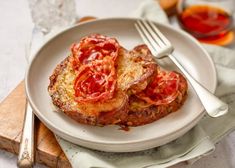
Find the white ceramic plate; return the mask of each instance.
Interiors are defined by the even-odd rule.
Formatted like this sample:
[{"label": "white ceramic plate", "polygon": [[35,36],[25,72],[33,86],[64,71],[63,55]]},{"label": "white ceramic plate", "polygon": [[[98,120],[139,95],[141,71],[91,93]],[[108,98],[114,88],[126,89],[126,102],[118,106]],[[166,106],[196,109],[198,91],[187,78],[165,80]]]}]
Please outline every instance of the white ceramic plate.
[{"label": "white ceramic plate", "polygon": [[[50,129],[55,133],[67,140],[79,145],[98,150],[116,152],[125,152],[138,151],[162,145],[175,139],[184,134],[198,122],[204,114],[202,106],[192,88],[189,88],[189,94],[185,103],[181,109],[176,112],[169,115],[164,118],[147,125],[131,128],[130,131],[121,131],[118,126],[112,126],[98,127],[79,124],[61,113],[54,112],[52,108],[51,99],[48,94],[47,89],[49,82],[49,77],[55,68],[69,53],[69,49],[72,43],[78,41],[84,36],[94,33],[99,33],[117,38],[121,45],[130,50],[135,46],[143,43],[134,26],[136,19],[129,19],[117,18],[115,19],[105,19],[84,23],[66,30],[57,35],[44,44],[44,45],[36,54],[29,66],[26,76],[26,92],[31,105],[39,119]],[[214,65],[210,57],[202,48],[199,43],[186,33],[164,25],[157,24],[158,27],[167,38],[171,41],[175,48],[174,53],[179,60],[192,75],[207,88],[212,92],[215,92],[216,82],[216,73]],[[160,61],[161,65],[170,70],[175,69],[175,67],[168,59]]]}]

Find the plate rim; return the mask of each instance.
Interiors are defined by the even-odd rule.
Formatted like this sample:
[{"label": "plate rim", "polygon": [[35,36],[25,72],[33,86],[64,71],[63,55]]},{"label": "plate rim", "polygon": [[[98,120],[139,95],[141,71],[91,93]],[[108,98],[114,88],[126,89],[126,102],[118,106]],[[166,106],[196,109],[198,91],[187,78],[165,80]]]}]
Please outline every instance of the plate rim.
[{"label": "plate rim", "polygon": [[[83,138],[79,138],[70,134],[57,127],[45,117],[43,115],[42,116],[40,111],[33,102],[33,101],[29,92],[29,73],[33,63],[35,61],[36,57],[43,48],[54,39],[64,33],[82,25],[98,22],[107,21],[114,21],[127,20],[134,21],[138,20],[138,18],[116,17],[114,18],[105,18],[89,21],[72,26],[67,28],[60,32],[55,34],[46,40],[45,41],[41,47],[33,54],[33,59],[30,60],[30,62],[27,67],[25,78],[25,89],[27,98],[33,110],[34,114],[51,130],[62,137],[69,137],[65,139],[69,141],[71,141],[67,139],[76,139],[82,142],[88,143],[92,143],[106,145],[114,145],[133,144],[143,142],[143,141],[143,140],[134,140],[122,142],[114,141],[110,142],[102,141],[97,141],[89,139],[89,140]],[[157,22],[153,22],[160,26],[165,27],[185,36],[186,37],[194,43],[202,50],[211,65],[213,73],[214,84],[211,88],[211,92],[214,93],[217,85],[217,73],[215,67],[215,65],[212,59],[209,54],[196,39],[187,33],[179,29],[175,29],[168,25]],[[199,115],[194,119],[197,120],[196,124],[202,118],[205,113],[203,107]],[[180,128],[172,132],[158,137],[159,138],[161,138],[182,130],[185,128],[183,127]],[[153,137],[144,141],[145,142],[154,140],[157,137]]]}]

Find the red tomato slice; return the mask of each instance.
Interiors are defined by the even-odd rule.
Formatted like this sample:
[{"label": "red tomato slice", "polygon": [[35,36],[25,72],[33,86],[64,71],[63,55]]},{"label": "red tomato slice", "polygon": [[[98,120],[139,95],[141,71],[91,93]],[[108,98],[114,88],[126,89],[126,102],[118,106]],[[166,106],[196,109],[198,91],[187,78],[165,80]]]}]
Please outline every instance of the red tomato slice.
[{"label": "red tomato slice", "polygon": [[115,70],[114,61],[109,57],[108,57],[101,60],[96,60],[91,62],[91,63],[84,65],[81,66],[79,70],[78,74],[75,80],[74,86],[75,94],[75,100],[78,102],[95,102],[100,100],[105,101],[103,100],[111,99],[113,96],[116,85],[116,74]]},{"label": "red tomato slice", "polygon": [[118,50],[120,47],[120,46],[116,39],[108,37],[99,34],[95,34],[83,38],[79,43],[76,43],[72,45],[71,50],[72,54],[75,59],[76,63],[79,67],[80,64],[86,64],[94,60],[98,60],[102,59],[107,56],[111,57],[114,61],[115,60],[118,54]]},{"label": "red tomato slice", "polygon": [[179,79],[179,75],[176,73],[159,70],[156,76],[148,85],[146,89],[136,96],[142,99],[151,104],[158,105],[162,105],[172,103],[170,102],[174,101],[178,94]]}]

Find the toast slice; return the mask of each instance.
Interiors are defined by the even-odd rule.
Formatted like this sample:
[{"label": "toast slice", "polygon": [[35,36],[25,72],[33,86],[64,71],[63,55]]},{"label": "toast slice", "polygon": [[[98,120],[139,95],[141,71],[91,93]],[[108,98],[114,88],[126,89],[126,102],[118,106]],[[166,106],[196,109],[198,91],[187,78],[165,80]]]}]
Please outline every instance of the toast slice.
[{"label": "toast slice", "polygon": [[[134,95],[134,94],[129,97],[129,107],[128,114],[126,119],[122,124],[126,126],[138,126],[147,124],[157,120],[164,117],[173,112],[177,111],[184,103],[187,97],[187,93],[188,87],[186,79],[181,74],[177,72],[172,72],[178,75],[179,79],[179,83],[176,97],[170,102],[169,103],[156,105],[145,101],[144,99],[140,99],[138,96]],[[156,71],[163,71],[166,73],[170,73],[170,72],[163,70],[158,67],[157,69],[156,67]],[[156,73],[159,74],[159,73],[160,72]]]},{"label": "toast slice", "polygon": [[117,61],[118,63],[117,73],[118,75],[117,83],[121,90],[129,92],[128,93],[128,95],[139,92],[145,89],[148,83],[151,76],[154,72],[155,68],[155,64],[156,64],[153,59],[151,53],[146,45],[139,45],[129,52],[127,50],[123,49],[119,52],[119,56]]},{"label": "toast slice", "polygon": [[146,46],[142,45],[137,47],[130,52],[125,49],[121,47],[118,54],[116,70],[117,74],[117,84],[113,98],[104,101],[90,102],[85,102],[83,103],[75,101],[75,92],[73,88],[75,79],[77,74],[73,67],[72,60],[72,56],[69,56],[56,67],[53,73],[50,77],[50,83],[48,89],[50,95],[53,103],[59,110],[63,112],[71,118],[75,120],[80,123],[92,125],[107,125],[114,124],[119,125],[124,123],[122,122],[126,120],[129,108],[129,95],[133,92],[137,92],[143,90],[147,85],[148,78],[150,78],[154,71],[155,67],[151,54]]}]

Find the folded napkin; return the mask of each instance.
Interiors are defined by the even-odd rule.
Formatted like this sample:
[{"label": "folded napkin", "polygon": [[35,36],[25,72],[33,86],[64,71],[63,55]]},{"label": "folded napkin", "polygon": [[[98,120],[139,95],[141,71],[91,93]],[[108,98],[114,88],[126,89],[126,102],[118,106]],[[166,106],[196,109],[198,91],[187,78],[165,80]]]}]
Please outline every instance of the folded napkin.
[{"label": "folded napkin", "polygon": [[[58,141],[73,167],[80,168],[102,167],[103,168],[136,168],[153,167],[158,168],[167,167],[183,161],[187,161],[192,163],[199,158],[212,152],[215,148],[214,144],[221,140],[222,138],[235,129],[235,76],[230,74],[235,74],[235,51],[234,51],[221,47],[209,45],[204,45],[206,49],[214,60],[218,74],[218,86],[216,91],[216,95],[229,104],[229,111],[227,115],[217,118],[211,118],[206,116],[192,129],[184,135],[176,140],[160,147],[138,152],[124,153],[116,153],[102,152],[89,149],[73,144],[57,136],[56,137]],[[148,0],[143,2],[135,12],[131,16],[146,18],[158,22],[168,23],[167,17],[155,0]]]}]

